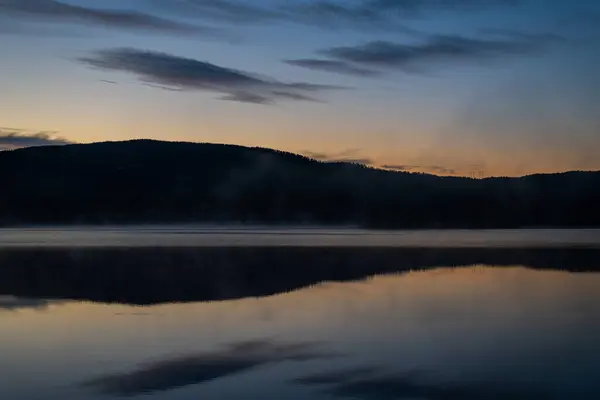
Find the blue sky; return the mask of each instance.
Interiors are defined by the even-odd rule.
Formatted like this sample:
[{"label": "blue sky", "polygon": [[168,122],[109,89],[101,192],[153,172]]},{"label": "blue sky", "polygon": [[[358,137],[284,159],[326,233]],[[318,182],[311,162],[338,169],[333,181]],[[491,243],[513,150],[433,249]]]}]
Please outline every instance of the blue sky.
[{"label": "blue sky", "polygon": [[404,170],[463,175],[480,168],[487,175],[513,175],[581,169],[600,169],[600,117],[596,109],[600,99],[600,75],[596,71],[600,55],[600,4],[594,1],[506,0],[126,0],[0,0],[0,92],[0,148],[57,143],[149,138],[264,146],[308,154],[323,159],[349,159]]}]

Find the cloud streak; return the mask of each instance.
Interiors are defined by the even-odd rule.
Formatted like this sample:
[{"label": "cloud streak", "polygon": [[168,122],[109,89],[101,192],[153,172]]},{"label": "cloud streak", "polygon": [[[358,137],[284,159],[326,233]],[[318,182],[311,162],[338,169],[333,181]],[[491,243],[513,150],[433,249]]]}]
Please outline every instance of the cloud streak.
[{"label": "cloud streak", "polygon": [[302,154],[307,157],[311,158],[318,161],[334,163],[349,163],[367,165],[371,165],[375,162],[371,158],[358,156],[361,149],[348,149],[337,153],[329,154],[325,153],[309,151],[303,151]]},{"label": "cloud streak", "polygon": [[49,132],[45,131],[39,132],[30,132],[20,129],[4,128],[0,127],[0,151],[6,150],[10,150],[25,147],[56,145],[63,145],[72,143],[70,140],[55,136],[56,132]]},{"label": "cloud streak", "polygon": [[338,28],[387,30],[394,29],[411,34],[411,29],[404,26],[406,18],[414,18],[433,11],[454,11],[458,12],[473,11],[498,6],[513,6],[519,4],[521,0],[367,0],[347,1],[339,0],[287,1],[278,6],[269,7],[253,5],[248,1],[230,0],[149,0],[152,4],[160,6],[164,10],[208,20],[230,23],[262,24],[282,22],[310,25],[326,29]]},{"label": "cloud streak", "polygon": [[426,64],[434,62],[445,62],[470,61],[486,59],[509,55],[527,54],[538,49],[542,42],[536,38],[525,37],[521,39],[515,39],[496,40],[472,38],[455,35],[435,35],[423,42],[410,44],[382,41],[375,41],[362,45],[356,46],[336,47],[321,51],[323,55],[348,62],[373,66],[392,67],[398,67]]},{"label": "cloud streak", "polygon": [[379,76],[381,72],[354,65],[345,61],[335,60],[311,59],[306,59],[284,60],[284,62],[290,65],[310,69],[356,76],[368,77]]},{"label": "cloud streak", "polygon": [[215,35],[219,34],[219,30],[214,28],[191,25],[172,20],[166,19],[141,12],[91,8],[69,4],[56,0],[0,0],[0,14],[14,19],[18,18],[27,21],[41,20],[43,22],[47,22],[91,24],[114,28],[165,32],[176,33]]},{"label": "cloud streak", "polygon": [[455,169],[437,165],[423,165],[425,166],[417,165],[389,164],[386,164],[381,166],[381,168],[390,170],[406,172],[415,171],[423,171],[432,173],[436,174],[447,175],[456,175],[457,171]]},{"label": "cloud streak", "polygon": [[165,53],[125,48],[115,48],[95,52],[91,56],[79,58],[79,61],[89,66],[105,70],[126,72],[135,75],[143,82],[157,85],[174,90],[195,90],[224,94],[218,99],[258,104],[271,104],[281,100],[306,101],[319,101],[315,96],[322,92],[340,88],[335,86],[306,83],[285,83],[239,70],[223,67],[207,62],[171,55]]},{"label": "cloud streak", "polygon": [[450,64],[471,63],[498,59],[503,57],[532,54],[538,51],[548,43],[559,39],[549,35],[514,34],[496,35],[492,38],[478,38],[455,35],[429,35],[427,39],[409,43],[404,43],[385,41],[373,41],[365,44],[354,46],[342,46],[321,50],[317,53],[329,59],[309,59],[285,60],[286,63],[306,68],[323,70],[331,72],[359,74],[374,76],[385,71],[401,70],[405,72],[446,66]]}]

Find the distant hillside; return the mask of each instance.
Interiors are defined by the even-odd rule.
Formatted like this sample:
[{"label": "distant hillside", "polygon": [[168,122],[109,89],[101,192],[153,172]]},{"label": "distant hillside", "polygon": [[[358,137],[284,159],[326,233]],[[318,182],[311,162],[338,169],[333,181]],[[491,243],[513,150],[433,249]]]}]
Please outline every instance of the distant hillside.
[{"label": "distant hillside", "polygon": [[378,170],[354,164],[319,162],[303,156],[267,149],[227,145],[135,140],[131,141],[30,148],[0,152],[0,225],[51,224],[83,224],[210,222],[345,224],[387,228],[492,228],[515,227],[600,227],[600,172],[574,172],[513,178],[470,179]]}]

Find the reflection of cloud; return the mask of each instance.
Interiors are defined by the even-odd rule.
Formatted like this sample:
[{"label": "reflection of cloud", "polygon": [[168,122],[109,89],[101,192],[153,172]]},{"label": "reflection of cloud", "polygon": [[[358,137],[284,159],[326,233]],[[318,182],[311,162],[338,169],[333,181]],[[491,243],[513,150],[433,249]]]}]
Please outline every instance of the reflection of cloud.
[{"label": "reflection of cloud", "polygon": [[379,370],[373,367],[360,367],[358,368],[337,371],[333,371],[316,373],[294,379],[294,383],[305,385],[339,384],[343,382],[351,381],[355,379],[360,379],[373,374]]},{"label": "reflection of cloud", "polygon": [[22,309],[44,309],[48,307],[51,303],[51,301],[40,299],[32,299],[20,298],[12,296],[0,295],[0,310],[8,310],[12,311]]},{"label": "reflection of cloud", "polygon": [[262,365],[285,361],[304,361],[334,356],[333,355],[319,352],[315,349],[315,344],[306,342],[290,343],[277,343],[266,340],[257,340],[231,344],[222,350],[181,357],[147,364],[132,372],[121,374],[109,375],[84,382],[84,385],[94,388],[103,393],[115,396],[127,396],[167,390],[190,385],[202,383],[234,374],[243,372]]},{"label": "reflection of cloud", "polygon": [[101,9],[69,4],[56,0],[0,0],[0,13],[14,19],[18,18],[26,20],[37,19],[46,22],[67,22],[91,24],[124,29],[147,30],[178,33],[193,33],[214,34],[218,31],[214,28],[194,26],[150,15],[142,12]]},{"label": "reflection of cloud", "polygon": [[189,90],[201,90],[225,94],[221,99],[251,103],[266,104],[282,99],[289,100],[314,100],[313,95],[326,90],[336,89],[339,87],[306,83],[284,83],[262,77],[258,77],[244,71],[236,70],[189,58],[185,58],[158,52],[124,48],[118,48],[99,51],[89,57],[80,58],[79,61],[91,66],[107,70],[128,72],[136,75],[143,81],[174,89]]},{"label": "reflection of cloud", "polygon": [[506,383],[492,382],[472,382],[442,381],[431,375],[414,371],[400,374],[389,374],[373,375],[374,369],[367,368],[361,371],[361,369],[323,374],[318,373],[294,380],[295,383],[310,386],[321,386],[323,391],[338,398],[384,400],[403,399],[452,400],[500,400],[513,399],[529,400],[548,399],[548,394],[526,388],[512,387]]},{"label": "reflection of cloud", "polygon": [[29,132],[24,130],[18,129],[4,128],[0,127],[0,151],[25,147],[37,146],[56,145],[62,145],[72,143],[66,139],[54,136],[55,132]]}]

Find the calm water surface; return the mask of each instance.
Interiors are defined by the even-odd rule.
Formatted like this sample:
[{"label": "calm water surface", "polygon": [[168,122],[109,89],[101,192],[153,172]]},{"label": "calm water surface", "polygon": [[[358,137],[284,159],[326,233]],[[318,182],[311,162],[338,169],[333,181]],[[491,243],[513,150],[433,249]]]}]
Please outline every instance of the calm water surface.
[{"label": "calm water surface", "polygon": [[479,247],[506,246],[516,247],[539,246],[591,245],[600,246],[600,229],[560,229],[476,230],[418,230],[402,231],[370,230],[351,228],[341,228],[337,229],[297,227],[293,228],[254,227],[166,226],[152,226],[114,227],[35,228],[0,229],[0,247],[31,246],[128,246],[172,246],[297,246],[349,246],[356,247],[391,246],[435,246],[456,247],[475,246]]},{"label": "calm water surface", "polygon": [[600,259],[597,249],[550,248],[456,249],[444,247],[419,248],[317,248],[313,247],[263,248],[23,248],[0,249],[0,399],[20,400],[41,399],[361,399],[599,399],[600,395]]}]

